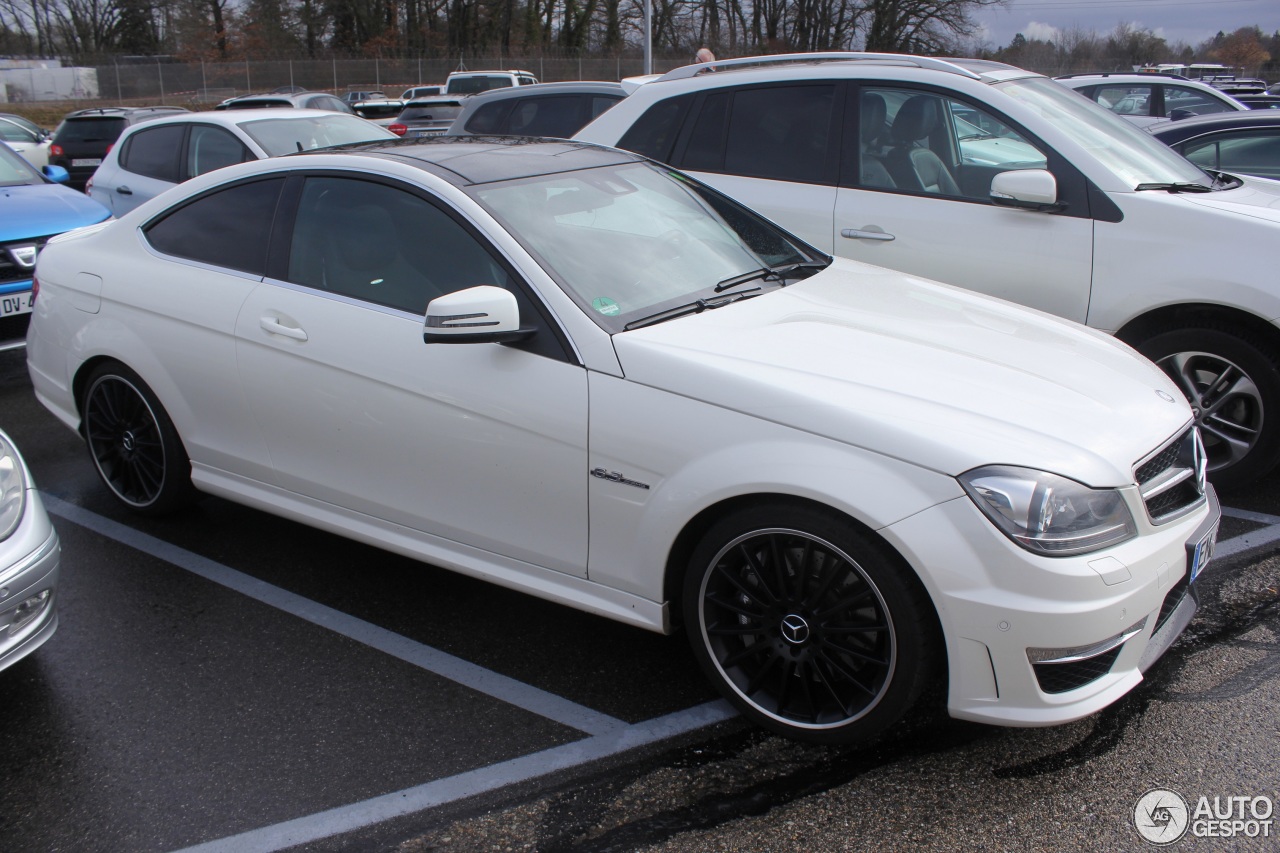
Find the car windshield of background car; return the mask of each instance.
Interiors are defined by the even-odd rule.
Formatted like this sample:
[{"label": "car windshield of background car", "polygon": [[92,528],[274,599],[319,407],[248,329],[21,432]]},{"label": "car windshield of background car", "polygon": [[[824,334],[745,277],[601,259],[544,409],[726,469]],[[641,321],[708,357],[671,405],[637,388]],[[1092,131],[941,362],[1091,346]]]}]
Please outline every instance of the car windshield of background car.
[{"label": "car windshield of background car", "polygon": [[248,119],[238,124],[270,157],[318,148],[375,140],[399,138],[393,134],[361,118],[340,114],[328,116],[314,116],[294,118]]},{"label": "car windshield of background car", "polygon": [[1106,168],[1128,185],[1194,183],[1210,187],[1213,182],[1203,171],[1137,127],[1074,91],[1048,78],[1030,78],[1007,81],[996,85],[1006,94],[1037,112],[1047,122],[1085,148]]},{"label": "car windshield of background car", "polygon": [[[631,318],[715,292],[718,282],[766,267],[814,260],[799,250],[781,230],[697,186],[683,176],[646,164],[632,164],[562,173],[476,187],[471,192],[535,256],[593,318],[609,331],[620,331]],[[769,282],[754,281],[752,286],[767,287]]]},{"label": "car windshield of background car", "polygon": [[6,146],[0,146],[0,186],[11,186],[38,185],[45,182],[43,177],[25,160]]}]

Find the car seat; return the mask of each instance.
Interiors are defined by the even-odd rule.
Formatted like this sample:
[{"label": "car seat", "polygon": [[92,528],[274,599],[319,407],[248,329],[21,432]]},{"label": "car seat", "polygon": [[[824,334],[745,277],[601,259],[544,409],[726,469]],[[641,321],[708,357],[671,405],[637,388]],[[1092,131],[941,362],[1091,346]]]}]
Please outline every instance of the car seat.
[{"label": "car seat", "polygon": [[939,128],[941,121],[941,104],[938,98],[928,95],[916,95],[905,101],[900,107],[894,119],[891,130],[894,146],[885,159],[885,164],[897,187],[947,195],[961,195],[959,187],[946,165],[930,148],[920,144]]}]

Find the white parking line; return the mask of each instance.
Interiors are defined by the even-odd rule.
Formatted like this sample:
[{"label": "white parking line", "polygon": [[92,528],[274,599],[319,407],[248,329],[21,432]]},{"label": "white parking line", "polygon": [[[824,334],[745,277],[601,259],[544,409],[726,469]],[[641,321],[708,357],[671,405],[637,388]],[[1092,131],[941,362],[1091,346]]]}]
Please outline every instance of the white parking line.
[{"label": "white parking line", "polygon": [[484,668],[277,587],[184,549],[42,492],[42,500],[49,511],[71,522],[174,565],[268,605],[335,632],[489,696],[591,735],[607,734],[626,727],[626,723],[548,692]]},{"label": "white parking line", "polygon": [[182,853],[245,853],[251,851],[275,851],[331,837],[509,785],[588,763],[638,747],[673,737],[731,718],[735,713],[726,701],[719,700],[600,735],[349,805],[187,848]]},{"label": "white parking line", "polygon": [[[179,853],[244,853],[248,851],[276,851],[354,831],[368,826],[581,765],[730,719],[736,714],[729,703],[719,700],[633,725],[482,668],[274,586],[42,492],[45,508],[62,518],[279,609],[336,632],[500,700],[587,733],[588,738],[377,797],[187,848]],[[1280,517],[1223,507],[1224,515],[1269,525],[1261,529],[1218,543],[1216,555],[1225,556],[1280,541]]]}]

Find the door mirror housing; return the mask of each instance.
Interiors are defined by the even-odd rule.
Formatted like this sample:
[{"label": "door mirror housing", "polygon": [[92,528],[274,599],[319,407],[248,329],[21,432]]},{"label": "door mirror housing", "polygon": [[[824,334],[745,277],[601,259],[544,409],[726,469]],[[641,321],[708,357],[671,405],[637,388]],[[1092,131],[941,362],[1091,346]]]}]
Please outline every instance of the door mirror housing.
[{"label": "door mirror housing", "polygon": [[56,183],[67,184],[70,179],[69,171],[64,167],[57,165],[46,165],[42,167],[42,174],[48,179]]},{"label": "door mirror housing", "polygon": [[535,327],[520,327],[519,309],[514,294],[505,289],[490,285],[482,285],[437,297],[428,304],[424,327],[424,343],[509,343],[526,339],[534,333]]},{"label": "door mirror housing", "polygon": [[1042,169],[1006,170],[993,177],[990,190],[990,197],[993,203],[998,205],[1045,212],[1059,211],[1065,208],[1065,204],[1058,202],[1056,180],[1051,172]]}]

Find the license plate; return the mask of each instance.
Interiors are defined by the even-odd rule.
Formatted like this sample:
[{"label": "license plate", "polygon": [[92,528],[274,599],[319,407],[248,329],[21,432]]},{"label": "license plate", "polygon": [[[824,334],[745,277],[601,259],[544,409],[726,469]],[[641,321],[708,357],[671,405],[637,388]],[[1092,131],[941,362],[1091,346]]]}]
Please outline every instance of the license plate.
[{"label": "license plate", "polygon": [[429,137],[443,135],[444,131],[440,130],[436,131],[429,130],[427,131],[415,131],[413,135],[416,137]]},{"label": "license plate", "polygon": [[32,309],[32,293],[28,291],[0,296],[0,317],[30,313]]},{"label": "license plate", "polygon": [[1190,549],[1191,553],[1191,562],[1189,574],[1190,581],[1194,582],[1199,574],[1211,561],[1215,547],[1219,527],[1216,523],[1213,528],[1209,531],[1195,544],[1194,548]]},{"label": "license plate", "polygon": [[71,165],[74,167],[83,167],[96,166],[100,165],[102,161],[101,158],[76,158],[71,160]]}]

